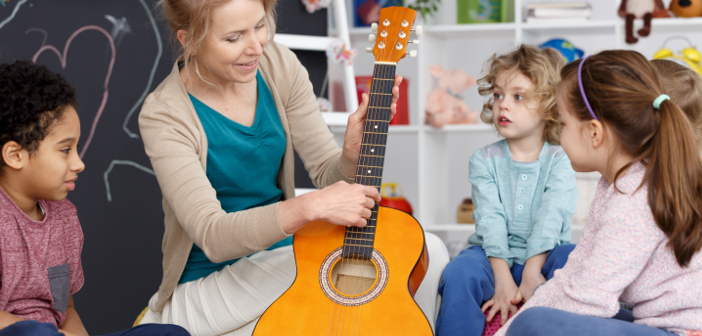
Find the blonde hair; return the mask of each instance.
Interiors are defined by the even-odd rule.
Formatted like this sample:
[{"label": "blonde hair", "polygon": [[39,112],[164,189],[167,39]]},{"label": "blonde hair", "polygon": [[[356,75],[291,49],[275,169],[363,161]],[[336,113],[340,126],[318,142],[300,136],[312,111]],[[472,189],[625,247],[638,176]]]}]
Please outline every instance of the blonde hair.
[{"label": "blonde hair", "polygon": [[477,81],[479,85],[478,91],[480,95],[490,98],[484,105],[480,116],[482,121],[489,124],[493,124],[492,111],[494,100],[493,95],[496,78],[500,72],[510,70],[517,70],[534,83],[535,88],[525,96],[526,100],[538,97],[541,101],[538,111],[546,122],[546,126],[544,130],[544,140],[553,145],[559,145],[559,140],[561,127],[557,117],[556,98],[556,88],[560,78],[559,73],[564,64],[563,56],[557,51],[551,48],[542,49],[531,45],[520,45],[519,47],[507,54],[499,56],[495,54],[486,62],[483,70],[486,75]]},{"label": "blonde hair", "polygon": [[694,129],[698,147],[702,148],[702,77],[691,69],[670,60],[657,59],[650,61],[653,66],[657,71],[663,87],[663,91],[671,97],[672,102],[679,106],[685,113],[692,124]]},{"label": "blonde hair", "polygon": [[[197,60],[194,56],[194,51],[199,50],[207,35],[210,26],[212,13],[213,9],[232,0],[159,0],[156,6],[161,6],[163,16],[167,22],[172,34],[173,45],[177,50],[175,53],[178,59],[184,61],[184,69],[188,70],[187,68],[191,63],[195,72],[203,81],[208,82],[202,77]],[[276,17],[275,9],[277,0],[261,0],[264,7],[270,40],[274,37]],[[180,44],[177,38],[177,32],[181,30],[185,31],[187,35],[187,40],[184,46]],[[189,77],[189,70],[187,74]]]}]

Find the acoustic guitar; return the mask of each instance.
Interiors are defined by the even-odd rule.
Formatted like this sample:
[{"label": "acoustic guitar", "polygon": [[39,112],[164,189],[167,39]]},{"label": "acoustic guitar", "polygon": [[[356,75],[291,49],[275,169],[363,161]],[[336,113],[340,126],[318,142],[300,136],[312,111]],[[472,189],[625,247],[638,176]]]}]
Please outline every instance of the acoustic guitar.
[{"label": "acoustic guitar", "polygon": [[[422,227],[411,215],[396,209],[380,207],[376,204],[365,228],[344,227],[320,221],[310,223],[295,233],[293,245],[297,271],[296,277],[291,287],[265,311],[256,326],[253,335],[258,336],[281,335],[433,335],[432,329],[426,317],[413,298],[426,272],[429,261]],[[407,45],[416,14],[413,10],[401,7],[381,8],[379,24],[372,27],[377,33],[373,50],[375,61],[368,108],[355,183],[380,188],[387,137],[396,63],[407,55]]]}]

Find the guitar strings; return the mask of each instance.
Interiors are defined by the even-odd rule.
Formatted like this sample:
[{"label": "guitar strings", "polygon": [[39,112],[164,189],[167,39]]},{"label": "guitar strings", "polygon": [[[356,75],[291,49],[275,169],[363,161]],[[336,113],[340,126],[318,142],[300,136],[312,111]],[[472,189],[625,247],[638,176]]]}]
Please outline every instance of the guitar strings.
[{"label": "guitar strings", "polygon": [[[385,142],[387,142],[387,134],[389,131],[389,115],[381,119],[382,109],[372,108],[373,104],[379,101],[383,106],[385,96],[381,95],[374,100],[373,88],[379,86],[383,87],[384,82],[372,80],[371,87],[368,103],[366,119],[364,123],[364,132],[362,137],[361,150],[361,157],[357,171],[357,177],[362,185],[372,185],[379,189],[381,188],[369,183],[372,181],[376,181],[372,175],[364,176],[363,171],[371,167],[380,170],[382,166],[381,162],[385,153],[383,149],[383,155],[377,158],[370,156],[367,152],[368,146],[377,145],[377,141],[382,138],[382,134],[373,131],[372,125],[368,123],[368,120],[383,120],[385,126],[377,130],[385,130]],[[344,258],[344,248],[342,248],[341,270],[345,270],[345,266],[354,265],[359,266],[354,268],[353,275],[350,279],[355,279],[360,288],[356,288],[356,292],[354,296],[361,295],[360,291],[364,289],[364,284],[358,273],[364,260],[361,251],[365,246],[361,244],[363,235],[367,230],[353,226],[346,229],[344,241],[345,246],[347,242],[347,239],[351,238],[352,248],[347,250],[354,250],[350,254],[348,258]],[[358,334],[360,331],[362,305],[359,307],[353,306],[353,318],[351,321],[351,333]],[[373,79],[378,75],[384,79],[392,69],[391,65],[379,64],[376,63]],[[342,322],[340,323],[344,326],[349,322],[346,318],[350,310],[348,306],[341,307],[338,303],[335,306],[335,311],[333,315],[333,320],[336,320],[338,308],[345,310]],[[374,221],[372,228],[372,234],[374,240],[377,229],[377,225],[379,212],[379,206],[377,202],[373,208],[376,209]],[[337,327],[337,331],[341,331],[346,328],[333,322],[331,327],[330,334],[333,333],[335,323]],[[393,49],[390,55],[393,56],[395,52],[395,46],[398,40],[399,35],[393,44],[385,46]],[[394,78],[392,78],[390,89],[390,94],[392,95],[392,88],[394,88]],[[366,227],[370,227],[370,219],[373,219],[373,210],[372,212]],[[376,282],[380,276],[375,265],[376,273]],[[385,53],[385,47],[379,52],[382,57]],[[358,329],[354,332],[356,322],[358,322]],[[373,140],[372,144],[369,145],[367,140]],[[377,181],[380,186],[380,177],[379,175]],[[390,102],[389,106],[393,103],[390,95]],[[389,108],[386,114],[390,114]],[[371,259],[373,250],[371,248]],[[364,156],[364,149],[367,151]],[[366,130],[367,125],[370,129]],[[372,260],[369,264],[373,265]],[[349,259],[348,263],[345,259]]]},{"label": "guitar strings", "polygon": [[[386,152],[392,101],[392,91],[394,87],[394,76],[392,76],[396,67],[396,64],[383,64],[379,65],[382,79],[390,79],[390,81],[381,80],[377,82],[376,89],[377,93],[382,93],[374,99],[369,99],[369,106],[378,106],[382,108],[368,109],[366,119],[376,120],[374,124],[382,123],[382,126],[377,129],[384,132],[373,132],[373,126],[368,134],[372,134],[373,145],[377,145],[380,141],[385,145],[382,150],[383,154],[371,158],[375,163],[370,165],[376,167],[379,176],[377,178],[369,176],[367,180],[377,182],[376,188],[380,189],[381,185],[381,181],[384,164],[384,157]],[[379,209],[379,205],[377,202],[373,208],[376,209],[375,217],[372,226],[374,243],[376,236],[378,223]],[[386,48],[393,48],[390,57],[395,56],[396,49],[395,46],[399,40],[399,33],[392,44],[386,44]],[[360,333],[363,305],[359,305],[358,310],[358,325],[357,334]],[[380,276],[376,265],[376,282]],[[373,100],[381,105],[370,105]],[[390,96],[384,94],[389,90]],[[387,105],[387,111],[383,108]],[[373,212],[370,217],[373,218]]]}]

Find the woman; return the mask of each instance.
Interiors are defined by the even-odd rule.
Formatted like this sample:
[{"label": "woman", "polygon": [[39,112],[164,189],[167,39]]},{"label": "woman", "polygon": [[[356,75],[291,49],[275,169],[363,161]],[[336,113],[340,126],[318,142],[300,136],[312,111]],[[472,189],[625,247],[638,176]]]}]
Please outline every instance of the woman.
[{"label": "woman", "polygon": [[[364,226],[373,206],[380,199],[376,188],[353,184],[368,101],[365,94],[360,108],[349,117],[343,148],[339,149],[320,115],[308,74],[291,51],[272,41],[275,0],[241,0],[207,1],[165,0],[161,2],[165,16],[183,51],[172,72],[146,100],[139,118],[140,131],[164,196],[165,230],[163,244],[164,274],[158,293],[151,298],[148,311],[142,322],[174,323],[183,326],[195,335],[249,335],[264,310],[290,286],[296,275],[291,245],[292,234],[309,222],[319,220],[345,226]],[[436,236],[426,235],[432,266],[416,298],[433,323],[438,279],[448,257],[445,247]],[[300,155],[312,180],[321,190],[294,198],[293,148]],[[391,113],[395,110],[401,77],[396,76]]]}]

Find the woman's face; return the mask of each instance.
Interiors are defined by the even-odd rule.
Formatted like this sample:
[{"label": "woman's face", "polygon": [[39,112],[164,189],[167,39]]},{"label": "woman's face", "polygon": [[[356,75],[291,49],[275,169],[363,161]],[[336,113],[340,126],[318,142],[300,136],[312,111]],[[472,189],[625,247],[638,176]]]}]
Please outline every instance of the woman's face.
[{"label": "woman's face", "polygon": [[200,49],[195,52],[195,57],[199,62],[200,70],[204,72],[205,78],[215,84],[225,85],[233,83],[247,83],[255,79],[258,62],[264,47],[268,40],[269,32],[265,19],[266,13],[261,0],[232,0],[212,10],[210,29]]}]

